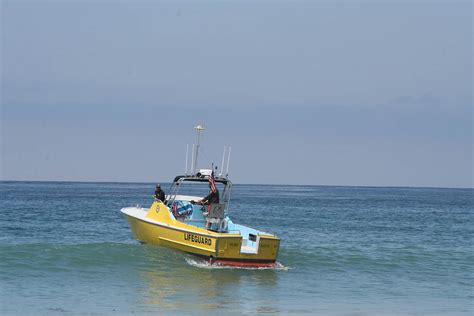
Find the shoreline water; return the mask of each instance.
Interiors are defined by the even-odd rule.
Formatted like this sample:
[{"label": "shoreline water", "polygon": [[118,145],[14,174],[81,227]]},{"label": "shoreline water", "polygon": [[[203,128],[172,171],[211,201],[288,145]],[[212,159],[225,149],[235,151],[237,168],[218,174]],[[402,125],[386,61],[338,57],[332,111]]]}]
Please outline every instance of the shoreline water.
[{"label": "shoreline water", "polygon": [[472,242],[474,218],[472,190],[446,189],[390,188],[306,186],[235,185],[230,211],[233,219],[244,224],[258,224],[262,229],[276,232],[282,240],[278,261],[286,268],[275,270],[209,269],[193,262],[194,258],[171,249],[137,244],[132,237],[128,224],[118,211],[121,207],[138,204],[149,205],[153,187],[147,184],[113,183],[44,183],[2,182],[0,202],[0,282],[0,314],[179,314],[219,312],[233,314],[260,314],[264,313],[338,315],[405,315],[424,314],[447,315],[471,315],[473,311],[474,260]]}]

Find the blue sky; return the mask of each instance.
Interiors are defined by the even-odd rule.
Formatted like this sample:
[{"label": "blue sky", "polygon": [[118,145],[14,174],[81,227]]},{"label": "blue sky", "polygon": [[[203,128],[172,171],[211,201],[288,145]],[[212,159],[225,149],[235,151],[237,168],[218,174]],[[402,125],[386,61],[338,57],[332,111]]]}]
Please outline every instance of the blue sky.
[{"label": "blue sky", "polygon": [[472,49],[472,3],[468,1],[360,1],[236,2],[56,1],[2,1],[1,60],[1,180],[167,181],[184,170],[186,144],[195,141],[193,126],[200,122],[206,126],[201,164],[220,163],[223,145],[232,145],[231,176],[236,183],[472,187],[473,174]]}]

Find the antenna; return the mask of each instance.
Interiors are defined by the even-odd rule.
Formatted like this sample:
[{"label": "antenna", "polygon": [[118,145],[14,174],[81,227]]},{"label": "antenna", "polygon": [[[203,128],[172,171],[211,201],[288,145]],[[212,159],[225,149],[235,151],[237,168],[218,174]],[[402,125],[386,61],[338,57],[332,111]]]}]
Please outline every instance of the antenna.
[{"label": "antenna", "polygon": [[226,152],[227,146],[224,146],[224,149],[222,159],[221,169],[220,169],[221,171],[219,175],[219,177],[221,177],[224,170],[224,164]]},{"label": "antenna", "polygon": [[228,177],[229,165],[231,151],[231,147],[229,145],[228,147],[229,151],[228,149],[227,165],[226,172],[226,177]]},{"label": "antenna", "polygon": [[185,175],[187,175],[188,167],[188,156],[189,148],[189,144],[187,144],[186,147],[186,154],[185,169]]},{"label": "antenna", "polygon": [[200,144],[201,132],[205,130],[205,128],[200,125],[197,125],[197,126],[193,128],[197,131],[197,144],[195,148],[196,153],[195,154],[194,165],[192,171],[195,175],[198,160],[198,156]]},{"label": "antenna", "polygon": [[190,171],[192,175],[194,171],[193,172],[194,168],[194,160],[195,148],[195,144],[193,144],[192,147],[192,155],[191,166],[191,170]]}]

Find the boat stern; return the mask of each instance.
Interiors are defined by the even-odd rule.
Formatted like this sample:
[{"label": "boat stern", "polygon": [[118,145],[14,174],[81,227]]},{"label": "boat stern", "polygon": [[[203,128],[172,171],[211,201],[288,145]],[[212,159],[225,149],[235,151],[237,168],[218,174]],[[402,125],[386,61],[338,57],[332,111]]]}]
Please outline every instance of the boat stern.
[{"label": "boat stern", "polygon": [[275,264],[278,254],[280,243],[280,239],[273,235],[259,235],[256,239],[254,247],[246,245],[247,239],[240,237],[225,237],[219,238],[217,256],[211,259],[211,263],[222,265],[249,267],[271,267]]}]

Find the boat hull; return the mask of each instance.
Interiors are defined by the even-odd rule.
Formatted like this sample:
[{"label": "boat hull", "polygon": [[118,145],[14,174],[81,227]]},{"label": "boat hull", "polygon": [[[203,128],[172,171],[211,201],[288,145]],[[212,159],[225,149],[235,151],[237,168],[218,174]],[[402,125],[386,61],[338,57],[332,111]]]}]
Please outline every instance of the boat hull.
[{"label": "boat hull", "polygon": [[122,213],[126,216],[131,227],[134,238],[141,242],[145,243],[173,248],[210,260],[212,264],[236,266],[261,267],[268,267],[275,263],[278,253],[280,240],[272,235],[265,235],[259,236],[259,245],[255,253],[248,253],[242,252],[242,236],[239,234],[219,233],[207,230],[178,221],[171,217],[167,207],[161,203],[155,202],[148,211],[139,212],[122,209]]},{"label": "boat hull", "polygon": [[126,216],[130,225],[135,239],[143,243],[164,246],[181,250],[182,251],[192,253],[203,256],[208,257],[215,255],[216,250],[215,246],[216,242],[216,238],[209,236],[200,234],[196,232],[188,233],[182,230],[151,223],[130,216]]}]

